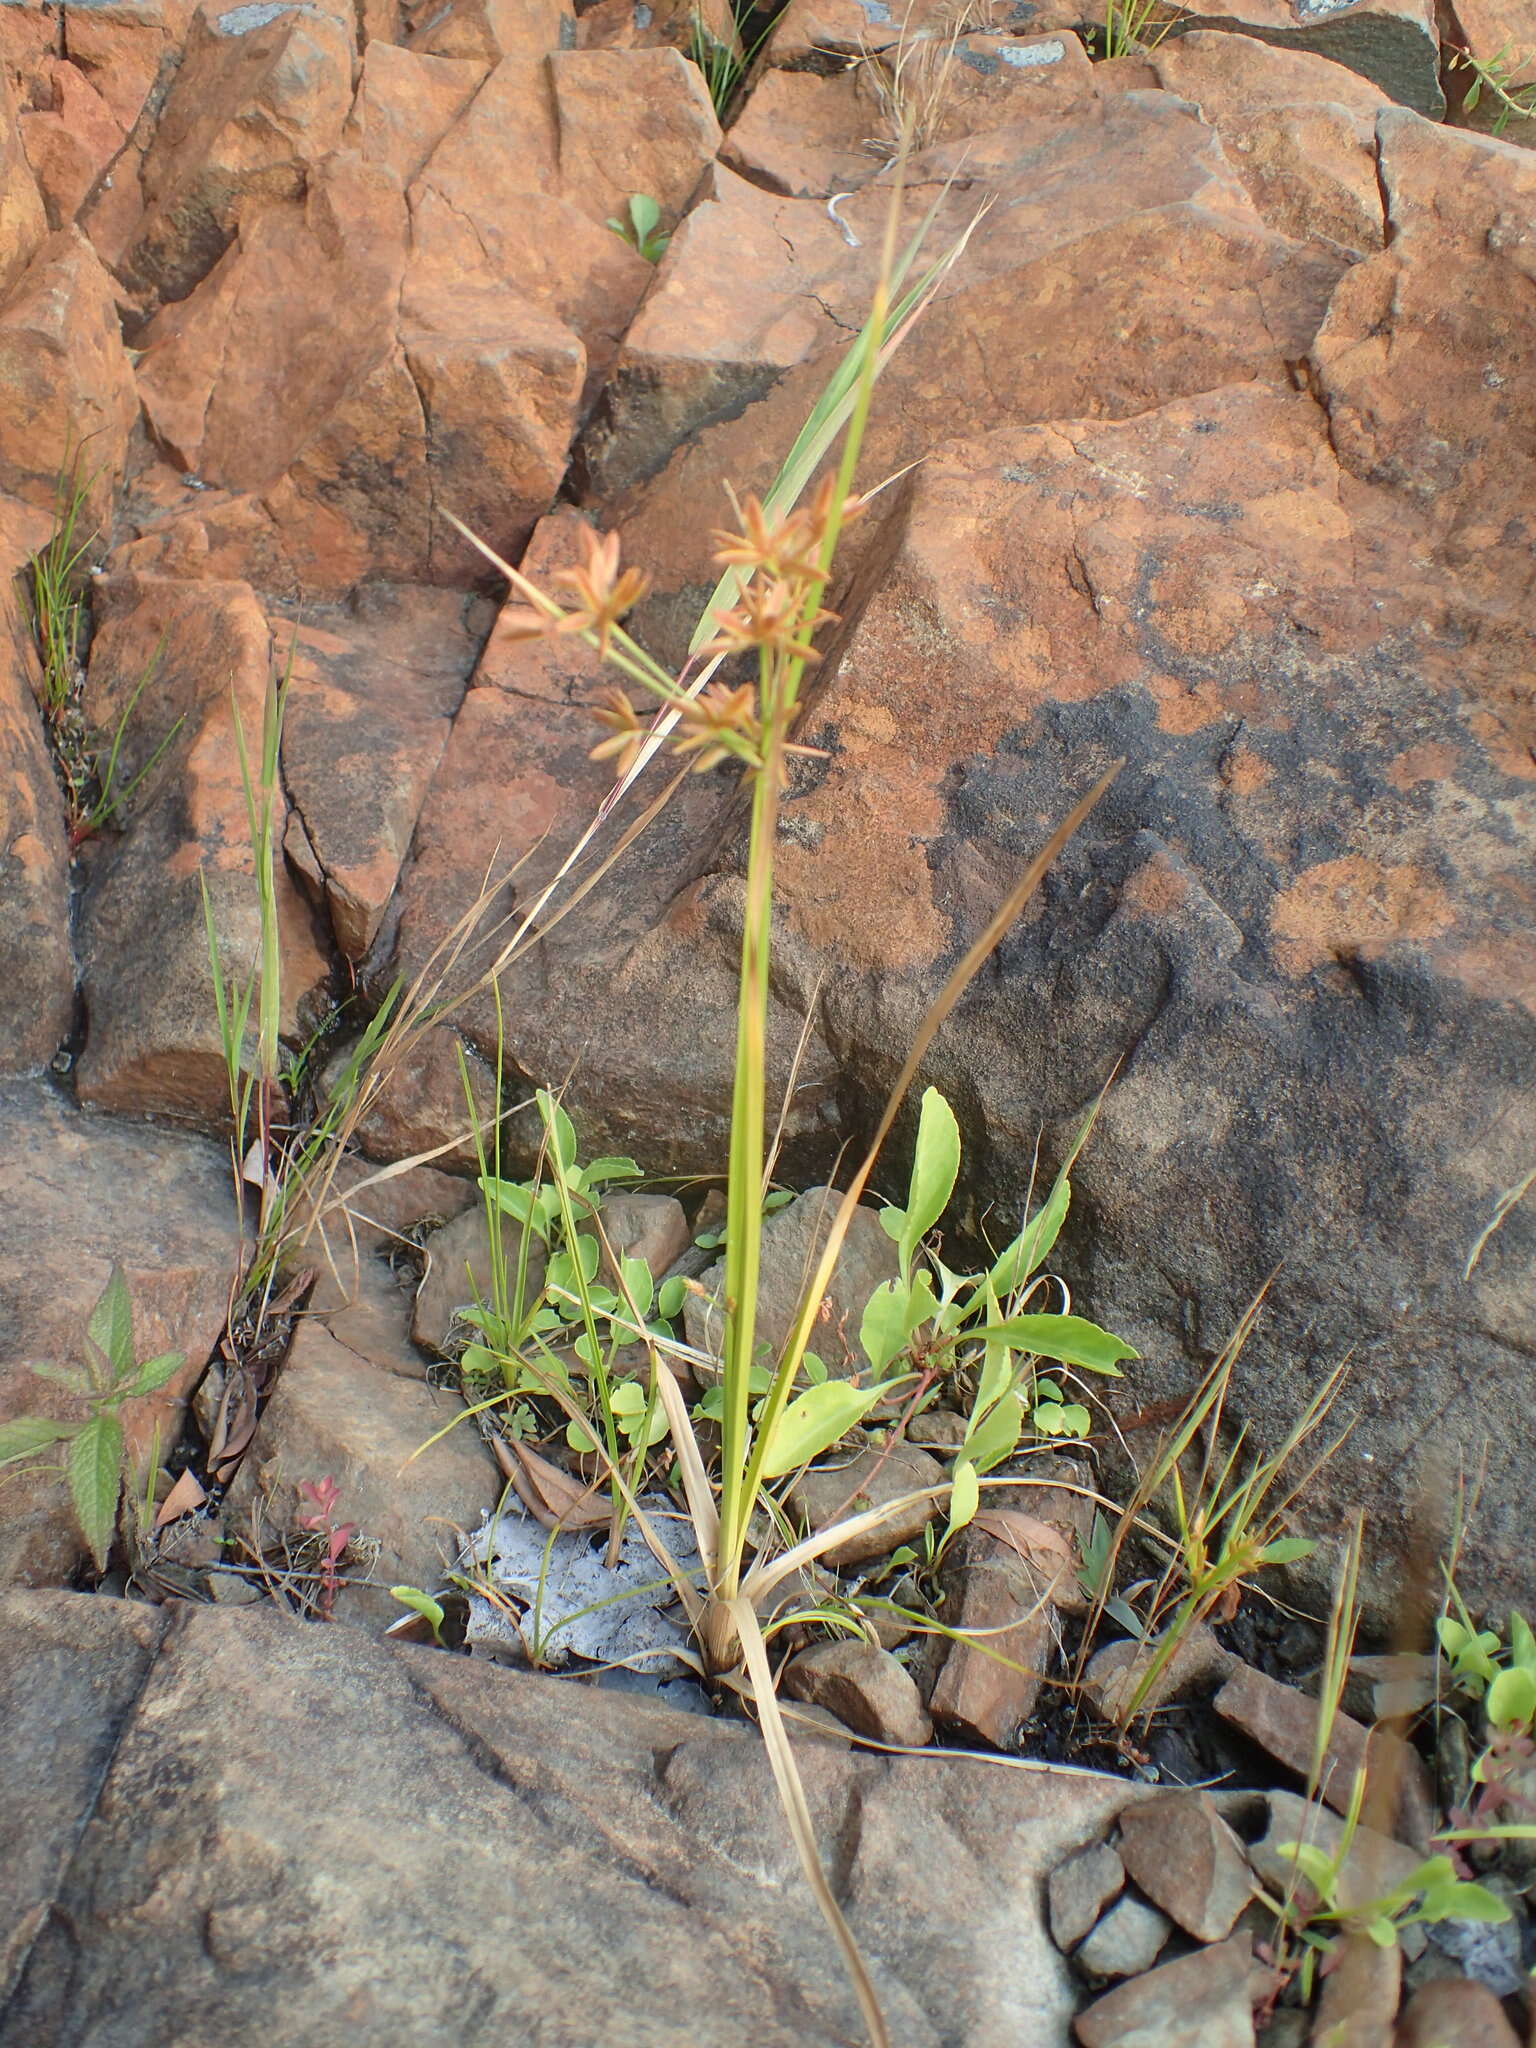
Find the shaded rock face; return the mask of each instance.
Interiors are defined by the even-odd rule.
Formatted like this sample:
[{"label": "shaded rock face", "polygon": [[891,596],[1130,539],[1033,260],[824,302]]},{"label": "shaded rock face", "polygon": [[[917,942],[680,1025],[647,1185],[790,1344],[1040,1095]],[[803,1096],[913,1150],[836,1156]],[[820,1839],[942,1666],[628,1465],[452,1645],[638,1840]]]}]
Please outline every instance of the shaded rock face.
[{"label": "shaded rock face", "polygon": [[[212,2029],[232,2044],[361,2033],[403,2044],[571,2037],[621,2039],[643,2048],[668,2042],[796,2044],[858,2038],[859,2020],[837,1958],[776,1819],[769,1771],[754,1731],[433,1652],[372,1645],[345,1627],[299,1629],[285,1616],[184,1608],[166,1632],[128,1605],[62,1594],[9,1596],[0,1608],[0,1752],[27,1796],[26,1855],[8,1858],[0,1882],[0,1954],[17,1982],[0,2018],[4,2046],[96,2033],[140,2042]],[[1104,1831],[1128,1788],[1075,1773],[987,1773],[977,1763],[886,1760],[808,1741],[796,1747],[823,1856],[840,1853],[844,1903],[894,2036],[916,2048],[992,2040],[1054,2048],[1065,2038],[1074,1994],[1040,1922],[1035,1896],[1052,1864]],[[29,1769],[45,1714],[62,1748],[44,1787]]]},{"label": "shaded rock face", "polygon": [[[1143,1349],[1126,1401],[1184,1393],[1272,1273],[1268,1311],[1238,1370],[1238,1399],[1276,1437],[1346,1352],[1362,1422],[1325,1489],[1372,1506],[1388,1554],[1416,1492],[1492,1446],[1468,1569],[1510,1589],[1522,1545],[1522,1397],[1532,1351],[1529,1203],[1461,1270],[1496,1201],[1535,1161],[1531,848],[1532,157],[1436,124],[1434,28],[1419,0],[1354,0],[1321,16],[1279,0],[1222,0],[1151,53],[1090,65],[1074,5],[1041,0],[954,37],[935,6],[908,11],[943,73],[906,176],[906,221],[970,243],[882,379],[864,480],[902,475],[852,530],[793,785],[784,808],[770,1047],[777,1090],[818,992],[785,1131],[784,1172],[813,1183],[868,1126],[933,993],[1074,797],[1117,760],[1113,787],[928,1056],[966,1124],[968,1198],[1010,1208],[1117,1074],[1078,1180],[1068,1255],[1080,1299]],[[8,581],[44,541],[73,440],[89,433],[93,631],[81,715],[106,733],[143,680],[122,753],[131,776],[174,734],[124,820],[74,866],[46,755],[21,602],[0,707],[1,1062],[33,1071],[82,1030],[78,1094],[93,1107],[214,1124],[227,1099],[203,935],[202,876],[227,967],[249,976],[259,935],[236,726],[253,746],[269,677],[293,658],[278,814],[285,1035],[297,1049],[326,1014],[420,973],[484,886],[505,938],[538,901],[611,786],[589,714],[603,677],[574,639],[534,645],[493,614],[491,571],[446,515],[546,580],[612,526],[654,580],[632,626],[659,655],[681,657],[710,586],[725,484],[762,491],[864,316],[883,230],[900,24],[849,0],[792,0],[726,138],[686,56],[686,9],[465,0],[433,10],[333,0],[293,8],[147,3],[0,11],[0,361],[16,399],[0,420],[0,562]],[[501,976],[510,1081],[569,1082],[584,1142],[666,1172],[721,1167],[742,899],[743,797],[720,772],[692,778],[571,914]],[[442,1162],[466,1171],[459,1051],[488,1097],[497,1014],[484,994],[426,1034],[359,1132],[375,1158],[453,1142]],[[672,239],[655,265],[606,224],[643,192]],[[599,851],[639,820],[654,779],[609,821]]]}]

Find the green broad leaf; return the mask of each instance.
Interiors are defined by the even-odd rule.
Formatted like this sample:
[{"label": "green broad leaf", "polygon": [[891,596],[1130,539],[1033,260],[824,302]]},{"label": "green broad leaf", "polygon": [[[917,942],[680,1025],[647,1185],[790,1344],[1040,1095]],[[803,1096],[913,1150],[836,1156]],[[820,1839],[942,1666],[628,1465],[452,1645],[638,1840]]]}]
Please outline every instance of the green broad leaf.
[{"label": "green broad leaf", "polygon": [[610,1404],[615,1415],[632,1416],[643,1412],[648,1404],[646,1390],[634,1379],[621,1382],[612,1389]]},{"label": "green broad leaf", "polygon": [[[654,1278],[646,1261],[640,1258],[626,1256],[619,1261],[626,1289],[636,1315],[643,1319],[649,1313],[655,1292]],[[623,1291],[615,1308],[623,1307]]]},{"label": "green broad leaf", "polygon": [[1511,1917],[1511,1908],[1508,1902],[1482,1885],[1474,1882],[1458,1882],[1452,1889],[1448,1901],[1449,1909],[1446,1918],[1497,1924],[1507,1923]]},{"label": "green broad leaf", "polygon": [[1121,1377],[1117,1360],[1137,1358],[1134,1348],[1087,1320],[1076,1316],[1043,1314],[1018,1316],[985,1326],[975,1334],[988,1341],[997,1340],[1032,1354],[1109,1376]]},{"label": "green broad leaf", "polygon": [[1508,1623],[1510,1657],[1513,1664],[1522,1668],[1536,1669],[1536,1639],[1529,1625],[1519,1610],[1511,1610]]},{"label": "green broad leaf", "polygon": [[1091,1426],[1089,1411],[1082,1404],[1047,1401],[1035,1403],[1030,1420],[1038,1434],[1053,1438],[1082,1437],[1087,1435]]},{"label": "green broad leaf", "polygon": [[655,1306],[657,1315],[666,1322],[671,1322],[681,1313],[687,1294],[686,1279],[680,1275],[675,1275],[663,1281],[656,1295]]},{"label": "green broad leaf", "polygon": [[437,1600],[420,1589],[405,1584],[389,1588],[390,1596],[427,1621],[432,1630],[434,1640],[441,1645],[442,1639],[441,1632],[445,1617],[445,1610]]},{"label": "green broad leaf", "polygon": [[1024,1423],[1024,1403],[1015,1389],[1004,1392],[987,1413],[969,1429],[963,1448],[963,1455],[981,1472],[989,1472],[1014,1453],[1022,1434]]},{"label": "green broad leaf", "polygon": [[1465,111],[1470,112],[1474,111],[1481,97],[1482,91],[1482,79],[1477,79],[1464,98],[1463,106]]},{"label": "green broad leaf", "polygon": [[899,1278],[887,1281],[875,1290],[865,1307],[860,1327],[860,1345],[873,1371],[880,1376],[906,1344],[910,1329],[908,1318],[909,1289]]},{"label": "green broad leaf", "polygon": [[90,1376],[80,1367],[49,1362],[30,1365],[28,1369],[36,1376],[48,1382],[62,1386],[76,1395],[87,1396],[93,1390]]},{"label": "green broad leaf", "polygon": [[880,1386],[861,1388],[837,1378],[809,1388],[789,1403],[778,1419],[769,1438],[762,1467],[763,1477],[772,1479],[799,1468],[829,1448],[851,1429],[881,1396]]},{"label": "green broad leaf", "polygon": [[570,1448],[580,1454],[589,1454],[595,1452],[597,1448],[596,1438],[580,1421],[573,1419],[566,1425],[565,1440]]},{"label": "green broad leaf", "polygon": [[1332,1902],[1338,1874],[1332,1859],[1314,1844],[1298,1842],[1287,1842],[1277,1845],[1277,1853],[1292,1860],[1298,1871],[1325,1906]]},{"label": "green broad leaf", "polygon": [[1041,1377],[1034,1381],[1034,1396],[1037,1401],[1048,1401],[1061,1402],[1063,1398],[1061,1387],[1052,1379]]},{"label": "green broad leaf", "polygon": [[989,1276],[998,1298],[1005,1298],[1021,1286],[1041,1265],[1055,1246],[1069,1209],[1071,1196],[1070,1180],[1064,1170],[1056,1179],[1045,1202],[996,1261]]},{"label": "green broad leaf", "polygon": [[76,1422],[56,1421],[48,1418],[24,1416],[0,1426],[0,1466],[16,1462],[77,1434],[83,1425]]},{"label": "green broad leaf", "polygon": [[541,1191],[531,1183],[513,1183],[482,1175],[478,1180],[482,1191],[500,1210],[526,1226],[531,1223],[535,1233],[543,1237],[547,1232],[538,1197]]},{"label": "green broad leaf", "polygon": [[948,1521],[949,1531],[953,1533],[967,1526],[973,1518],[979,1506],[979,1480],[975,1466],[967,1459],[962,1457],[956,1461],[952,1476]]},{"label": "green broad leaf", "polygon": [[1017,1376],[1013,1354],[1006,1345],[993,1342],[984,1346],[983,1361],[972,1406],[972,1427],[993,1408],[1004,1392],[1013,1385]]},{"label": "green broad leaf", "polygon": [[648,194],[636,194],[631,196],[628,207],[629,215],[637,239],[643,241],[651,234],[660,223],[661,211],[658,202]]},{"label": "green broad leaf", "polygon": [[699,1233],[693,1241],[699,1249],[715,1249],[724,1244],[726,1233],[723,1227]]},{"label": "green broad leaf", "polygon": [[1448,1658],[1455,1659],[1471,1638],[1471,1632],[1460,1622],[1449,1616],[1442,1616],[1437,1619],[1436,1632],[1440,1647]]},{"label": "green broad leaf", "polygon": [[1277,1539],[1262,1547],[1258,1554],[1259,1560],[1266,1563],[1283,1564],[1298,1561],[1311,1555],[1317,1547],[1313,1540],[1300,1537],[1289,1537]]},{"label": "green broad leaf", "polygon": [[1529,1724],[1536,1716],[1536,1672],[1519,1666],[1498,1671],[1489,1684],[1484,1705],[1489,1724],[1500,1729]]},{"label": "green broad leaf", "polygon": [[794,1189],[778,1189],[770,1192],[763,1200],[762,1209],[764,1214],[772,1214],[787,1206],[797,1198]]},{"label": "green broad leaf", "polygon": [[572,1341],[570,1349],[589,1374],[595,1374],[600,1371],[602,1364],[602,1346],[586,1331],[582,1331]]},{"label": "green broad leaf", "polygon": [[905,1210],[889,1204],[878,1212],[878,1219],[883,1230],[894,1241],[900,1243],[906,1230],[907,1218]]},{"label": "green broad leaf", "polygon": [[114,1533],[121,1482],[124,1434],[115,1414],[101,1410],[76,1432],[71,1442],[67,1462],[68,1484],[77,1517],[99,1571],[105,1571]]},{"label": "green broad leaf", "polygon": [[120,1265],[114,1263],[107,1284],[91,1312],[87,1325],[87,1336],[99,1349],[109,1364],[114,1379],[120,1379],[132,1372],[134,1365],[131,1305],[126,1281]]},{"label": "green broad leaf", "polygon": [[724,1416],[724,1389],[718,1384],[706,1389],[694,1406],[692,1413],[695,1420],[719,1423]]},{"label": "green broad leaf", "polygon": [[597,1159],[589,1163],[582,1171],[583,1186],[590,1189],[616,1181],[642,1178],[641,1170],[634,1160],[626,1156],[610,1156]]},{"label": "green broad leaf", "polygon": [[958,1123],[947,1101],[936,1088],[929,1087],[922,1097],[906,1211],[905,1225],[899,1241],[904,1266],[909,1266],[923,1237],[938,1223],[952,1196],[961,1161],[961,1141]]},{"label": "green broad leaf", "polygon": [[828,1376],[828,1368],[820,1356],[807,1350],[802,1356],[801,1369],[807,1384],[820,1384],[825,1382]]},{"label": "green broad leaf", "polygon": [[568,1173],[576,1167],[577,1142],[574,1127],[568,1115],[553,1095],[543,1089],[536,1091],[536,1103],[546,1137],[549,1157],[562,1173]]},{"label": "green broad leaf", "polygon": [[139,1366],[132,1380],[123,1391],[131,1398],[143,1397],[163,1386],[179,1372],[185,1363],[185,1355],[181,1353],[167,1353],[146,1361]]},{"label": "green broad leaf", "polygon": [[1364,1931],[1373,1944],[1384,1949],[1389,1949],[1395,1946],[1398,1938],[1396,1926],[1391,1920],[1383,1917],[1378,1917],[1367,1921]]}]

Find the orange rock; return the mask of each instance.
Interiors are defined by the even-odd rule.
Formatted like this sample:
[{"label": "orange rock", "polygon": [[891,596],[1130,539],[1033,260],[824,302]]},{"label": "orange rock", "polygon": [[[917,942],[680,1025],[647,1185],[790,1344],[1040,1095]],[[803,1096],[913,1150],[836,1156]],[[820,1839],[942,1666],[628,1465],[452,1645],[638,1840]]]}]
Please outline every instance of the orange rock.
[{"label": "orange rock", "polygon": [[1446,107],[1439,77],[1440,57],[1435,8],[1431,0],[1347,0],[1320,13],[1292,0],[1203,0],[1187,21],[1195,29],[1218,29],[1246,34],[1284,49],[1315,53],[1360,72],[1392,99],[1437,121]]},{"label": "orange rock", "polygon": [[449,0],[449,4],[425,9],[419,28],[409,37],[409,47],[417,54],[476,61],[492,66],[504,57],[537,58],[575,45],[575,24],[569,0]]},{"label": "orange rock", "polygon": [[343,133],[343,146],[357,149],[366,161],[387,164],[406,187],[414,179],[429,156],[474,96],[487,72],[480,62],[421,55],[386,41],[371,41],[365,51],[356,96]]},{"label": "orange rock", "polygon": [[124,142],[124,130],[109,107],[74,64],[55,58],[43,59],[41,94],[44,104],[20,115],[19,126],[29,161],[45,200],[50,220],[56,226],[71,221]]},{"label": "orange rock", "polygon": [[0,416],[0,489],[50,511],[74,451],[81,448],[82,479],[91,479],[80,537],[109,524],[112,493],[122,473],[137,407],[131,370],[123,345],[109,279],[87,240],[71,225],[43,241],[0,313],[0,386],[8,395]]},{"label": "orange rock", "polygon": [[[98,725],[112,726],[129,692],[149,676],[126,732],[121,771],[130,779],[181,718],[175,738],[137,800],[129,830],[92,874],[82,909],[81,941],[91,1036],[78,1070],[81,1099],[96,1108],[165,1114],[217,1126],[228,1117],[228,1090],[211,982],[199,877],[205,882],[226,971],[245,985],[260,958],[260,918],[253,850],[233,721],[241,720],[250,759],[258,762],[264,699],[275,656],[268,626],[248,586],[128,576],[99,581],[87,693],[87,712]],[[283,974],[281,1029],[290,1038],[312,1029],[330,966],[314,940],[309,912],[279,859],[276,882]],[[280,797],[275,830],[280,841],[287,808]]]},{"label": "orange rock", "polygon": [[352,100],[352,43],[339,24],[311,8],[276,12],[257,6],[231,10],[218,19],[199,12],[141,167],[142,214],[117,267],[145,314],[163,302],[182,300],[213,269],[253,205],[303,197],[309,173],[338,143]]},{"label": "orange rock", "polygon": [[22,144],[15,100],[5,73],[0,69],[0,307],[48,232],[43,202]]},{"label": "orange rock", "polygon": [[406,218],[397,180],[388,169],[340,152],[315,175],[302,206],[263,207],[247,217],[234,245],[188,301],[164,308],[145,333],[138,387],[151,430],[181,466],[208,481],[244,491],[274,483],[315,432],[389,351],[405,256]]},{"label": "orange rock", "polygon": [[66,825],[62,799],[37,702],[37,658],[16,575],[28,557],[47,539],[49,519],[14,501],[0,501],[0,899],[6,910],[0,925],[0,1069],[9,1075],[42,1069],[71,1033],[74,975],[71,951]]}]

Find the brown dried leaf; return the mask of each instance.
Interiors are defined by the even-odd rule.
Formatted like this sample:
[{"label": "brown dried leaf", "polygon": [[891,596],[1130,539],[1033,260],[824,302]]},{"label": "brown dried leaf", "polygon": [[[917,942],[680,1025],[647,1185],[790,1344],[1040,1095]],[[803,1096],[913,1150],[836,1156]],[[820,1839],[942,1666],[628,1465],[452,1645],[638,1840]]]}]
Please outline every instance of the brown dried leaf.
[{"label": "brown dried leaf", "polygon": [[515,1491],[540,1525],[547,1529],[570,1529],[600,1526],[610,1519],[610,1506],[599,1494],[595,1484],[582,1484],[556,1464],[515,1441],[509,1447],[518,1469],[508,1472]]},{"label": "brown dried leaf", "polygon": [[1059,1529],[1017,1509],[999,1507],[979,1511],[973,1518],[972,1526],[1007,1546],[1022,1560],[1034,1567],[1053,1575],[1073,1566],[1072,1545]]},{"label": "brown dried leaf", "polygon": [[207,1466],[211,1479],[217,1484],[227,1484],[253,1437],[256,1430],[258,1398],[251,1376],[243,1365],[236,1365],[229,1373],[208,1447]]},{"label": "brown dried leaf", "polygon": [[207,1498],[206,1491],[189,1467],[180,1474],[156,1513],[154,1527],[157,1531],[186,1513],[192,1512],[203,1505]]}]

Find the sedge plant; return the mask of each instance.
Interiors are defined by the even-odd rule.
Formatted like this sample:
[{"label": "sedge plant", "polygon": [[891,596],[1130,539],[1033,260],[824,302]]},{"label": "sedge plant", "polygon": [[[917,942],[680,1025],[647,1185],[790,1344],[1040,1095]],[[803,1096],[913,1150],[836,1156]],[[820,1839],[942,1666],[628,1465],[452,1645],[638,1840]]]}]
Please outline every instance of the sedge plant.
[{"label": "sedge plant", "polygon": [[[609,1452],[610,1471],[663,1568],[673,1572],[708,1669],[752,1698],[804,1871],[844,1954],[872,2043],[889,2041],[874,1988],[818,1860],[809,1812],[779,1711],[759,1610],[828,1550],[947,1487],[863,1511],[781,1550],[758,1546],[758,1531],[773,1524],[771,1487],[837,1442],[881,1396],[882,1386],[805,1378],[810,1338],[848,1230],[895,1117],[938,1029],[1116,771],[1104,776],[1057,829],[950,977],[919,1031],[866,1152],[836,1206],[786,1340],[776,1357],[759,1358],[758,1310],[762,1227],[768,1190],[767,1040],[776,840],[790,761],[806,750],[793,736],[808,674],[820,658],[814,636],[832,617],[825,603],[842,534],[867,503],[855,495],[855,474],[878,371],[931,287],[929,280],[893,307],[894,286],[915,251],[897,257],[898,178],[869,316],[818,416],[842,429],[840,453],[807,500],[801,494],[833,442],[830,433],[812,455],[802,434],[777,492],[739,506],[736,528],[719,536],[723,581],[694,645],[700,670],[688,683],[665,670],[624,630],[622,619],[648,587],[640,572],[620,566],[618,536],[591,537],[583,566],[559,574],[562,602],[483,548],[525,603],[503,614],[504,626],[530,637],[577,633],[623,676],[598,712],[605,731],[594,754],[617,761],[621,779],[668,739],[685,767],[702,772],[727,763],[740,772],[750,798],[729,1141],[718,1471],[714,1482],[672,1373],[652,1368],[652,1386],[664,1409],[703,1571],[702,1589],[687,1584]],[[739,662],[734,681],[717,678],[726,661]],[[652,706],[650,730],[632,691]]]}]

